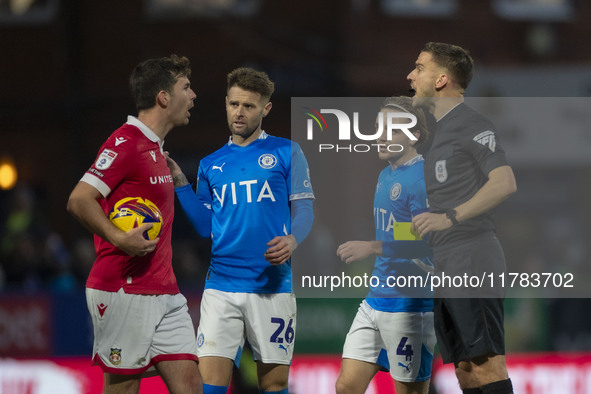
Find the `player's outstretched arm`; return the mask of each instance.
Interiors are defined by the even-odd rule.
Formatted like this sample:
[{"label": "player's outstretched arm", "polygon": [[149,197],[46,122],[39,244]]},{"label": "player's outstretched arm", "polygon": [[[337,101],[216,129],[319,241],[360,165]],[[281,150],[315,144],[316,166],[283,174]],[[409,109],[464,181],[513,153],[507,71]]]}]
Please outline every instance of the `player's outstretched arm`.
[{"label": "player's outstretched arm", "polygon": [[183,210],[197,232],[201,237],[208,238],[211,236],[211,210],[205,207],[198,197],[193,191],[186,177],[176,162],[170,157],[169,152],[165,152],[167,163],[172,176],[176,194]]},{"label": "player's outstretched arm", "polygon": [[349,241],[340,245],[337,250],[337,254],[341,260],[347,264],[354,262],[363,260],[374,255],[382,255],[382,241]]},{"label": "player's outstretched arm", "polygon": [[266,260],[270,263],[274,265],[279,265],[285,263],[291,256],[293,252],[297,246],[297,242],[294,235],[290,234],[285,236],[276,236],[270,241],[266,244],[269,247],[266,251],[264,255]]},{"label": "player's outstretched arm", "polygon": [[130,256],[141,256],[151,252],[156,248],[159,238],[152,240],[147,240],[143,237],[143,233],[151,228],[153,224],[145,224],[127,232],[122,231],[110,222],[97,201],[102,196],[98,190],[85,182],[80,181],[72,192],[68,200],[67,209],[76,219],[90,231],[123,251]]}]

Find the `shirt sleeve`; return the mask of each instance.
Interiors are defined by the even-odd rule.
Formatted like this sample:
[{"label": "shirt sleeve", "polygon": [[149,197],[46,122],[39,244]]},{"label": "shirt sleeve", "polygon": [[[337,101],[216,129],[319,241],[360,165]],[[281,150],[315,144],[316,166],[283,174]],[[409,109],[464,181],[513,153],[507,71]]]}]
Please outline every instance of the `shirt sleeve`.
[{"label": "shirt sleeve", "polygon": [[201,202],[193,191],[190,184],[181,187],[175,188],[175,191],[183,210],[197,232],[201,237],[208,238],[211,236],[211,219],[212,215],[210,210]]},{"label": "shirt sleeve", "polygon": [[289,200],[291,201],[299,199],[314,199],[314,195],[310,179],[310,172],[307,161],[298,143],[292,142],[291,147],[290,174],[291,183],[287,186],[290,187],[289,196]]},{"label": "shirt sleeve", "polygon": [[422,213],[429,211],[427,201],[428,199],[424,179],[422,176],[421,178],[411,184],[409,192],[409,196],[408,205],[412,216],[416,216]]},{"label": "shirt sleeve", "polygon": [[134,146],[130,144],[115,145],[113,135],[101,147],[100,152],[97,156],[96,160],[86,172],[81,180],[89,184],[94,187],[106,198],[116,186],[120,184],[134,166],[137,161],[135,149],[129,149]]},{"label": "shirt sleeve", "polygon": [[311,230],[314,218],[313,207],[313,199],[296,199],[291,202],[292,222],[291,227],[291,231],[299,245],[307,236]]},{"label": "shirt sleeve", "polygon": [[483,173],[487,174],[495,168],[508,164],[506,158],[505,152],[499,142],[496,134],[492,127],[489,128],[474,134],[467,142],[466,150],[473,156]]},{"label": "shirt sleeve", "polygon": [[197,183],[197,194],[200,200],[210,208],[213,201],[213,199],[208,179],[203,166],[201,162],[198,170]]},{"label": "shirt sleeve", "polygon": [[[197,232],[201,237],[208,238],[211,236],[212,221],[211,202],[211,198],[207,199],[207,197],[212,195],[208,192],[208,185],[204,178],[205,177],[198,177],[198,182],[197,193],[194,193],[190,184],[180,187],[174,189],[183,210]],[[199,175],[202,175],[202,170],[200,165],[199,171]],[[203,195],[204,200],[200,199]]]}]

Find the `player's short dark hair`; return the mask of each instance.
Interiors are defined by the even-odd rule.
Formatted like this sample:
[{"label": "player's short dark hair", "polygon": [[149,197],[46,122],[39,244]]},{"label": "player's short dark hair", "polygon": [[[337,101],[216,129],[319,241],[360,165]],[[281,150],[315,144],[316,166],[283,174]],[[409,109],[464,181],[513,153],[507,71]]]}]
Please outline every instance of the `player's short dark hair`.
[{"label": "player's short dark hair", "polygon": [[151,108],[156,105],[156,97],[161,90],[171,93],[174,87],[179,78],[184,77],[190,78],[191,74],[191,65],[189,59],[183,56],[178,56],[174,54],[169,57],[165,57],[145,60],[137,65],[132,72],[129,82],[131,91],[136,107],[138,111]]},{"label": "player's short dark hair", "polygon": [[234,86],[239,87],[244,90],[260,94],[262,98],[269,100],[274,91],[274,84],[265,72],[259,71],[246,67],[241,67],[230,72],[227,76],[227,92]]},{"label": "player's short dark hair", "polygon": [[419,134],[418,138],[414,146],[418,146],[427,140],[429,133],[426,118],[423,109],[418,107],[413,106],[413,100],[411,97],[403,96],[393,96],[385,99],[382,104],[381,109],[387,109],[403,111],[415,115],[417,123],[414,127],[409,130],[412,132],[418,132]]},{"label": "player's short dark hair", "polygon": [[446,68],[463,89],[467,88],[472,78],[474,63],[469,51],[459,46],[445,43],[429,42],[424,47],[422,51],[431,54],[435,63],[442,67]]}]

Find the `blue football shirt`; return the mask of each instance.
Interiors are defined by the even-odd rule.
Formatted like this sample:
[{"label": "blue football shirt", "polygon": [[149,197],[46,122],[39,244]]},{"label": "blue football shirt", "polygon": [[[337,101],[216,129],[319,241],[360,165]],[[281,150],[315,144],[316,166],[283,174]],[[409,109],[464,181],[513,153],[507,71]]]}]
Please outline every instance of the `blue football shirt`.
[{"label": "blue football shirt", "polygon": [[[376,231],[376,240],[387,242],[394,242],[394,226],[396,222],[411,222],[413,216],[428,211],[424,175],[424,163],[422,156],[418,155],[406,163],[393,169],[389,166],[382,170],[379,176],[374,199],[374,219]],[[432,265],[429,251],[427,256],[418,256],[414,259],[406,259],[384,256],[377,256],[372,276],[380,278],[379,286],[371,287],[367,299],[370,306],[377,310],[388,312],[410,312],[431,311],[433,307],[432,293],[429,286],[423,288],[414,284],[422,282],[416,277],[427,278],[427,272],[423,267]],[[399,277],[398,284],[407,284],[403,287],[393,286],[395,277]]]},{"label": "blue football shirt", "polygon": [[298,199],[314,199],[314,194],[311,186],[307,161],[299,145],[287,139],[270,136],[263,131],[260,138],[243,147],[230,142],[201,161],[198,172],[198,186],[197,193],[201,201],[211,207],[212,215],[211,233],[212,241],[211,260],[205,287],[229,292],[276,293],[292,292],[291,261],[278,265],[271,265],[264,257],[268,242],[275,237],[291,233],[291,222],[290,201]]}]

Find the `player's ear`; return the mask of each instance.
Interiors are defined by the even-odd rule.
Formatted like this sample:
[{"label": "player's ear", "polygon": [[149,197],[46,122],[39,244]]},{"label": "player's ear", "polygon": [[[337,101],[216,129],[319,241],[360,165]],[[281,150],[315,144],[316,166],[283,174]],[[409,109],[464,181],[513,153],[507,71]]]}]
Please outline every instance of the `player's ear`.
[{"label": "player's ear", "polygon": [[161,107],[166,108],[168,105],[170,96],[168,92],[167,92],[163,90],[159,91],[156,97],[156,104],[160,106]]},{"label": "player's ear", "polygon": [[270,111],[272,107],[272,102],[269,101],[265,106],[264,108],[263,115],[264,117],[267,116]]},{"label": "player's ear", "polygon": [[441,89],[445,87],[450,81],[449,77],[448,75],[444,73],[445,74],[440,74],[435,83],[435,88],[437,89]]},{"label": "player's ear", "polygon": [[420,138],[420,131],[416,130],[411,132],[417,139],[418,140],[411,140],[409,141],[411,146],[413,146],[417,143]]}]

